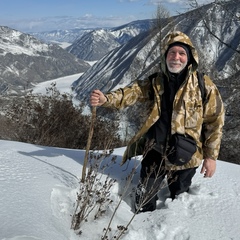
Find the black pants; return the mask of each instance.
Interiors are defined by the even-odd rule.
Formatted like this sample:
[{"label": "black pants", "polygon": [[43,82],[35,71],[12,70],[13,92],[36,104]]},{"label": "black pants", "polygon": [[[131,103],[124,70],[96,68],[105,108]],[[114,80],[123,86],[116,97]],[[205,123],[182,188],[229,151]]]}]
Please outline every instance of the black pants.
[{"label": "black pants", "polygon": [[[141,182],[143,182],[147,179],[151,179],[148,181],[150,185],[154,182],[155,185],[159,185],[159,189],[155,191],[157,195],[157,191],[160,190],[160,185],[165,176],[167,175],[168,186],[171,196],[173,200],[177,194],[178,196],[180,193],[187,192],[192,182],[192,179],[196,172],[196,168],[191,168],[182,170],[172,171],[165,171],[164,160],[162,159],[162,155],[158,152],[154,150],[150,150],[146,155],[142,161],[141,172],[140,171]],[[151,186],[146,186],[147,190],[151,188]]]}]

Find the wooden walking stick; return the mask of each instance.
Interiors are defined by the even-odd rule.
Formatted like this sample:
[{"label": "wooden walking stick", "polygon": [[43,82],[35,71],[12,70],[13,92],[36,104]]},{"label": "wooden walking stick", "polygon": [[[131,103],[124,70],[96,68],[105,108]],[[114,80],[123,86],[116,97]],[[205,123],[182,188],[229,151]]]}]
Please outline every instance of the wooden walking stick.
[{"label": "wooden walking stick", "polygon": [[83,167],[82,170],[82,177],[81,182],[84,183],[85,181],[86,175],[86,171],[88,160],[88,156],[91,144],[91,142],[94,130],[94,125],[96,118],[96,107],[92,107],[91,117],[91,121],[90,126],[88,138],[86,148],[85,154]]}]

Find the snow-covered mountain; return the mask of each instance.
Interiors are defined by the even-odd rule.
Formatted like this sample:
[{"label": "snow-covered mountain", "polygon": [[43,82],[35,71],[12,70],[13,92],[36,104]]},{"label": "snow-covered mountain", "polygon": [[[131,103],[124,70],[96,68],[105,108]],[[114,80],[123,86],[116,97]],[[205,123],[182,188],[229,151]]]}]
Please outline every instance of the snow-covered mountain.
[{"label": "snow-covered mountain", "polygon": [[16,20],[8,20],[8,22],[7,26],[11,28],[13,28],[22,32],[32,34],[30,33],[47,32],[58,30],[81,29],[95,29],[97,25],[100,29],[102,27],[106,27],[106,24],[109,28],[110,27],[114,25],[115,27],[115,22],[112,23],[110,17],[108,22],[104,21],[99,21],[99,19],[95,17],[93,18],[85,16],[81,17],[77,17],[64,15],[65,16],[59,16],[37,17],[30,18],[26,16],[26,18],[24,19],[19,19],[16,23]]},{"label": "snow-covered mountain", "polygon": [[83,60],[91,61],[95,61],[100,59],[106,54],[113,49],[127,42],[132,38],[143,32],[148,31],[152,27],[154,23],[154,19],[147,19],[145,20],[140,20],[131,22],[127,24],[122,25],[118,27],[109,28],[83,29],[75,28],[77,29],[61,30],[57,30],[42,32],[31,32],[30,34],[43,41],[57,43],[61,45],[68,42],[67,51],[73,54],[79,58]]},{"label": "snow-covered mountain", "polygon": [[108,30],[103,29],[99,30],[94,30],[90,32],[85,34],[77,40],[70,46],[65,49],[80,59],[83,59],[89,61],[95,61],[100,59],[101,58],[110,51],[121,45],[115,40],[115,37],[111,34],[109,34]]},{"label": "snow-covered mountain", "polygon": [[71,53],[79,58],[84,60],[93,61],[101,59],[105,55],[112,50],[128,42],[129,40],[143,32],[147,31],[154,25],[154,20],[141,20],[135,21],[121,26],[109,29],[97,29],[83,35],[78,39],[70,46],[66,49]]},{"label": "snow-covered mountain", "polygon": [[49,31],[37,32],[30,32],[29,34],[33,35],[34,36],[38,39],[48,43],[56,43],[60,44],[63,43],[67,43],[70,45],[75,41],[81,37],[82,35],[97,29],[88,29],[74,28],[76,29],[60,30],[62,29]]},{"label": "snow-covered mountain", "polygon": [[48,80],[63,76],[70,75],[86,71],[89,67],[89,64],[77,58],[60,47],[54,44],[47,44],[40,41],[30,35],[5,27],[0,27],[0,63],[1,61],[0,70],[0,93],[10,93],[28,88],[34,83]]}]

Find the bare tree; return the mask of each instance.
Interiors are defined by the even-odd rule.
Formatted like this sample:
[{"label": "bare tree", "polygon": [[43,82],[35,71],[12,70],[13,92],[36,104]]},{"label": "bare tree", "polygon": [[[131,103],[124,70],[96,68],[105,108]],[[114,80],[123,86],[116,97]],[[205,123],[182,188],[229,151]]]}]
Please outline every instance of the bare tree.
[{"label": "bare tree", "polygon": [[229,23],[240,23],[240,16],[239,12],[233,12],[232,8],[228,8],[229,4],[236,4],[236,7],[239,3],[239,0],[216,0],[211,4],[214,4],[224,11],[226,13],[225,16],[227,16],[227,19],[224,18],[222,19],[207,18],[205,12],[204,8],[201,8],[201,6],[198,2],[198,0],[188,0],[189,4],[191,8],[196,10],[199,15],[200,15],[203,22],[204,26],[211,35],[215,38],[222,44],[234,51],[240,54],[240,49],[239,49],[224,41],[221,36],[218,35],[214,30],[214,26],[216,26],[216,24],[222,26],[220,25],[224,22],[229,21]]},{"label": "bare tree", "polygon": [[163,50],[162,41],[165,36],[166,35],[164,30],[167,30],[168,28],[168,31],[174,28],[174,21],[170,14],[170,13],[167,8],[165,8],[160,2],[157,7],[155,18],[155,24],[152,31],[155,36],[157,45],[159,50],[159,56],[161,59],[162,48]]}]

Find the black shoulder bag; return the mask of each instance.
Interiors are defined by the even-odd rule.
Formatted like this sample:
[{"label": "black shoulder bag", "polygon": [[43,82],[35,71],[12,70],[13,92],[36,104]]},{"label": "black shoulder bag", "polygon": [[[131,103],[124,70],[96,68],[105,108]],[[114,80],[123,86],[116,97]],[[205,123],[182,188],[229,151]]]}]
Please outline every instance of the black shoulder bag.
[{"label": "black shoulder bag", "polygon": [[185,136],[186,135],[175,133],[177,134],[172,135],[170,140],[169,142],[169,146],[167,152],[167,157],[170,163],[179,166],[183,165],[189,162],[191,159],[194,153],[196,152],[197,148],[195,140],[190,136],[189,135]]}]

